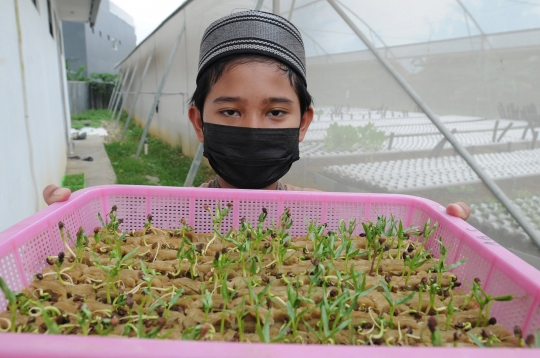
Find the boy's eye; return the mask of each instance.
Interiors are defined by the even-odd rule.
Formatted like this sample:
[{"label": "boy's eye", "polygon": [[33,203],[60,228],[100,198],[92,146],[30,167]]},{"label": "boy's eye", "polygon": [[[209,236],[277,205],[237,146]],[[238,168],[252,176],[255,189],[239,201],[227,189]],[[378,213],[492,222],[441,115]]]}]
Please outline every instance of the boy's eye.
[{"label": "boy's eye", "polygon": [[285,112],[281,110],[273,110],[269,112],[270,115],[276,117],[278,117],[284,114],[285,114]]},{"label": "boy's eye", "polygon": [[224,110],[220,113],[222,113],[228,116],[234,116],[238,114],[238,111],[234,110]]}]

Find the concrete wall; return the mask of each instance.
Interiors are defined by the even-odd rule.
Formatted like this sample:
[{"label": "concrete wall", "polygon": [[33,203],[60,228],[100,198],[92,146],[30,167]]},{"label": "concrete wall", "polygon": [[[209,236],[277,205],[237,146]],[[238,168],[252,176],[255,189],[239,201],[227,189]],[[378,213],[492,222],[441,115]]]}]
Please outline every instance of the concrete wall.
[{"label": "concrete wall", "polygon": [[90,94],[89,85],[87,82],[77,81],[68,81],[68,91],[70,110],[70,115],[78,114],[90,109]]},{"label": "concrete wall", "polygon": [[49,29],[49,19],[46,0],[38,0],[36,7],[32,1],[20,0],[0,1],[0,132],[3,136],[0,145],[0,199],[0,231],[31,215],[46,205],[42,198],[42,190],[50,183],[60,184],[66,163],[67,131],[69,124],[69,117],[66,113],[66,85],[62,51],[61,27],[53,8],[52,15],[53,36]]},{"label": "concrete wall", "polygon": [[[87,53],[85,33],[85,28],[88,24],[66,21],[62,21],[63,35],[65,47],[65,56],[68,63],[68,68],[73,71],[77,71],[83,65],[87,68]],[[86,75],[86,68],[85,75]]]},{"label": "concrete wall", "polygon": [[122,60],[135,48],[136,42],[136,37],[134,27],[123,19],[109,11],[109,0],[102,0],[100,6],[96,22],[94,29],[90,28],[89,24],[75,23],[64,21],[64,32],[66,54],[70,70],[77,71],[81,65],[86,65],[85,75],[88,76],[92,73],[116,73],[119,71],[114,67]]}]

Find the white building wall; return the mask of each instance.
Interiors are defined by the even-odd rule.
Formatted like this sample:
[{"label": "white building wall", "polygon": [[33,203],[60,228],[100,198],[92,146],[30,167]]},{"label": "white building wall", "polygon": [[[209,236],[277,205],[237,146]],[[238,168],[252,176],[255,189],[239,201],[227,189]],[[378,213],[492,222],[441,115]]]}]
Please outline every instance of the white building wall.
[{"label": "white building wall", "polygon": [[37,0],[37,6],[30,0],[0,0],[0,132],[3,136],[0,145],[0,231],[31,215],[46,205],[42,198],[42,190],[50,183],[60,184],[66,163],[67,131],[69,124],[64,96],[65,76],[63,72],[63,63],[61,35],[61,26],[53,8],[51,13],[54,24],[54,39],[49,30],[49,17],[46,0]]}]

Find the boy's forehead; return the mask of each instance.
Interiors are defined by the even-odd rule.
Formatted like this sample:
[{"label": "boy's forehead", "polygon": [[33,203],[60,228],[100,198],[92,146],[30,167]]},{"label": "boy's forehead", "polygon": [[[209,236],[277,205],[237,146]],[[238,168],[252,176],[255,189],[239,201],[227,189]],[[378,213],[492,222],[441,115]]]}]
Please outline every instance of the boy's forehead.
[{"label": "boy's forehead", "polygon": [[260,63],[248,63],[235,66],[224,73],[212,87],[209,93],[209,97],[212,103],[236,102],[240,103],[249,101],[256,97],[263,104],[280,102],[284,104],[294,103],[298,101],[297,95],[287,75],[276,66],[272,64]]},{"label": "boy's forehead", "polygon": [[280,16],[274,14],[258,11],[245,11],[232,14],[217,20],[207,28],[201,41],[199,67],[197,82],[204,71],[217,61],[227,56],[239,54],[256,54],[270,57],[286,64],[298,74],[302,80],[306,82],[305,48],[300,33],[293,24]]},{"label": "boy's forehead", "polygon": [[270,93],[274,92],[275,94],[284,93],[294,93],[294,89],[286,72],[280,70],[277,64],[273,63],[265,63],[254,62],[250,63],[244,63],[236,65],[225,71],[223,73],[212,87],[218,89],[223,92],[230,92],[236,90],[247,91],[251,91],[255,90]]}]

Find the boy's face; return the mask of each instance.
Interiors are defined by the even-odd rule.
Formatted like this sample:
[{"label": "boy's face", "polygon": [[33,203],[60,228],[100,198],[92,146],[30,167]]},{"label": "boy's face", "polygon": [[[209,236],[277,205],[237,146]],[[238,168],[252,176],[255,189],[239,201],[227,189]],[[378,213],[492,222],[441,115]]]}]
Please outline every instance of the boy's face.
[{"label": "boy's face", "polygon": [[[226,68],[222,76],[212,87],[205,101],[203,112],[205,122],[222,125],[255,128],[300,128],[299,140],[302,141],[313,117],[313,107],[309,108],[301,118],[299,99],[289,81],[288,76],[273,63],[261,63],[254,62],[250,63],[234,65]],[[200,142],[205,141],[202,129],[202,121],[200,112],[195,106],[191,106],[188,114]]]}]

